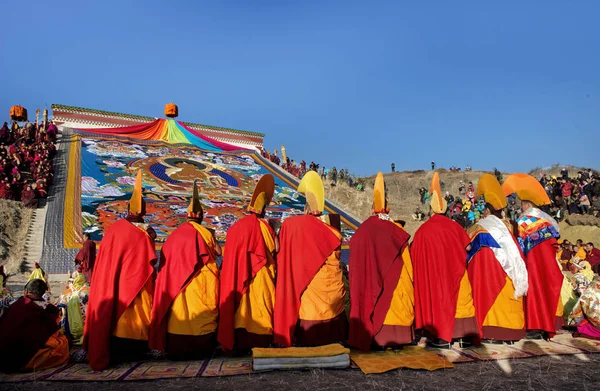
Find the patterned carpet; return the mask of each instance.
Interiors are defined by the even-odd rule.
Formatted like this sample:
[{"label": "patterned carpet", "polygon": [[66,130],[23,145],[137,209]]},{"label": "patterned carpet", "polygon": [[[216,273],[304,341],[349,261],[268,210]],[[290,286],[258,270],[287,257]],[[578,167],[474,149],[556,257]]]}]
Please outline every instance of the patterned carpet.
[{"label": "patterned carpet", "polygon": [[[354,351],[350,354],[354,364],[348,370],[360,369],[365,373],[381,373],[400,368],[431,370],[454,368],[456,364],[479,361],[512,360],[544,356],[600,353],[600,341],[578,338],[574,338],[569,334],[559,334],[551,342],[538,340],[525,340],[513,345],[495,345],[485,344],[478,348],[461,349],[455,346],[452,350],[421,348],[413,346],[397,351],[362,353]],[[168,361],[155,361],[127,363],[101,371],[92,371],[86,363],[70,363],[61,367],[33,373],[0,374],[0,383],[9,383],[35,381],[130,381],[178,378],[211,377],[243,375],[249,375],[253,373],[251,357],[232,358],[222,357],[204,360],[174,362]],[[71,357],[81,356],[75,354]]]}]

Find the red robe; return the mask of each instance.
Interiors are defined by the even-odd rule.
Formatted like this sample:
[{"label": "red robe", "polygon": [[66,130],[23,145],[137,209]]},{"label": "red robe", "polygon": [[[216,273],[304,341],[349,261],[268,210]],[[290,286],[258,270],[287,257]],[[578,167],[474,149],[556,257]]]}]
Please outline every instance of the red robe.
[{"label": "red robe", "polygon": [[351,302],[349,344],[364,351],[369,351],[374,336],[380,331],[390,306],[394,291],[398,284],[404,263],[402,255],[410,237],[407,233],[390,221],[381,220],[375,215],[363,222],[350,241],[349,277]]},{"label": "red robe", "polygon": [[110,356],[110,349],[109,344],[112,333],[119,319],[135,298],[153,277],[156,255],[153,242],[146,233],[125,219],[120,219],[107,230],[102,241],[98,252],[91,284],[84,333],[84,349],[87,349],[90,367],[95,370],[101,370],[109,366]]},{"label": "red robe", "polygon": [[24,367],[45,344],[48,339],[59,329],[57,322],[59,311],[55,306],[49,305],[43,308],[27,297],[21,297],[6,310],[0,320],[0,358],[0,371],[7,372],[16,371]]},{"label": "red robe", "polygon": [[184,223],[173,232],[164,243],[161,252],[161,259],[155,287],[152,311],[152,319],[149,337],[149,348],[166,351],[166,342],[169,311],[175,299],[189,284],[198,274],[202,268],[209,260],[209,252],[201,233],[190,223]]},{"label": "red robe", "polygon": [[[268,251],[263,237],[259,220],[255,213],[243,218],[230,227],[227,233],[226,249],[221,266],[220,293],[218,335],[218,341],[225,350],[232,350],[234,346],[234,324],[235,314],[239,306],[241,299],[246,292],[250,283],[260,269],[266,265]],[[269,225],[267,225],[272,236],[276,236]]]},{"label": "red robe", "polygon": [[556,315],[562,284],[564,277],[556,262],[556,249],[557,244],[556,239],[552,238],[537,245],[530,250],[525,258],[528,274],[529,289],[525,301],[526,325],[526,330],[540,330],[548,332],[551,338],[558,328],[562,327],[563,323]]},{"label": "red robe", "polygon": [[466,247],[470,241],[469,237],[460,225],[444,216],[436,214],[421,226],[415,234],[411,247],[411,255],[414,273],[415,305],[415,329],[422,329],[446,341],[452,341],[453,335],[460,283],[466,270]]},{"label": "red robe", "polygon": [[274,342],[287,347],[291,346],[294,333],[299,314],[300,303],[302,294],[333,251],[341,245],[340,241],[327,225],[312,215],[303,215],[287,218],[283,223],[279,234],[280,246],[280,251],[278,255],[278,267],[276,285],[274,317]]},{"label": "red robe", "polygon": [[76,256],[75,261],[79,265],[78,270],[81,273],[83,273],[89,283],[92,278],[93,267],[94,267],[96,256],[96,243],[91,240],[86,240],[83,244],[82,248]]}]

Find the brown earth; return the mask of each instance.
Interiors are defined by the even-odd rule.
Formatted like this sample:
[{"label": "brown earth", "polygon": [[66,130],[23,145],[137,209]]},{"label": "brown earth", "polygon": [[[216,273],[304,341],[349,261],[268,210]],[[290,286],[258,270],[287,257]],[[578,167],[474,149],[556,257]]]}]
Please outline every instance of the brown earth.
[{"label": "brown earth", "polygon": [[[429,205],[421,205],[418,190],[422,187],[429,189],[433,171],[415,171],[413,172],[400,172],[384,174],[388,195],[388,200],[391,210],[390,215],[393,220],[405,220],[407,230],[412,236],[423,222],[414,221],[411,217],[418,205],[425,214],[429,209]],[[363,221],[370,216],[372,203],[374,178],[369,176],[366,180],[365,191],[359,191],[342,183],[332,187],[328,180],[325,185],[327,199],[332,201],[355,216],[359,221]],[[600,219],[592,216],[573,215],[568,217],[565,221],[560,223],[561,236],[571,241],[581,239],[585,242],[596,242],[596,247],[600,247]],[[467,185],[471,180],[476,188],[478,179],[486,172],[481,171],[461,172],[455,173],[444,170],[437,170],[441,180],[444,184],[442,191],[448,191],[453,195],[465,199],[465,193],[459,194],[458,188],[461,180]],[[579,169],[571,167],[569,173],[576,173]],[[505,178],[509,174],[503,174]],[[557,172],[561,169],[556,167]]]},{"label": "brown earth", "polygon": [[[390,173],[384,174],[388,195],[388,200],[391,218],[395,220],[406,220],[406,230],[412,235],[422,223],[413,220],[411,217],[418,205],[426,214],[430,206],[420,204],[419,191],[421,187],[429,188],[434,171],[420,171]],[[362,221],[369,217],[371,213],[374,181],[375,177],[366,178],[365,191],[360,191],[338,182],[338,186],[332,186],[328,180],[325,184],[326,197]],[[443,184],[442,192],[448,191],[455,196],[460,195],[458,190],[461,179],[467,186],[470,180],[476,187],[478,178],[485,173],[480,171],[462,172],[455,173],[440,169],[438,173]],[[464,199],[464,193],[459,196]]]},{"label": "brown earth", "polygon": [[0,199],[0,264],[5,265],[8,274],[14,274],[21,273],[22,262],[25,255],[25,245],[27,237],[28,228],[32,218],[32,209],[23,208],[20,202],[11,201]]},{"label": "brown earth", "polygon": [[0,388],[14,390],[75,390],[82,389],[105,390],[138,390],[159,389],[165,391],[181,389],[234,390],[258,391],[279,389],[280,390],[316,391],[323,390],[364,390],[371,389],[394,390],[562,390],[600,390],[600,355],[595,355],[561,356],[549,356],[516,360],[457,364],[455,369],[440,370],[431,372],[419,370],[398,370],[376,375],[365,375],[357,370],[321,370],[274,372],[253,375],[212,378],[178,379],[132,382],[42,382],[2,384]]}]

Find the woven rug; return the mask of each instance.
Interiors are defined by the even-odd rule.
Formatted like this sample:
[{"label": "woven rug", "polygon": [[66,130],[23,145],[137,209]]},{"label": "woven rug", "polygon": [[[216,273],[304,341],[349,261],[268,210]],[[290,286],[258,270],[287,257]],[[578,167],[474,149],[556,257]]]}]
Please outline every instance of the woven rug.
[{"label": "woven rug", "polygon": [[[398,368],[405,368],[429,370],[452,368],[457,364],[480,361],[509,360],[546,356],[600,353],[600,341],[581,338],[574,338],[569,334],[558,334],[552,341],[534,340],[524,340],[514,345],[502,345],[484,344],[480,347],[461,349],[455,345],[451,350],[422,348],[415,346],[409,346],[397,351],[362,353],[351,351],[351,360],[366,373],[381,373]],[[0,383],[12,383],[36,381],[130,381],[178,378],[213,377],[241,375],[249,375],[253,373],[251,357],[221,357],[205,360],[175,362],[155,360],[123,364],[101,371],[93,371],[85,361],[85,356],[81,351],[73,351],[72,362],[63,366],[42,371],[27,373],[5,374],[0,373]]]}]

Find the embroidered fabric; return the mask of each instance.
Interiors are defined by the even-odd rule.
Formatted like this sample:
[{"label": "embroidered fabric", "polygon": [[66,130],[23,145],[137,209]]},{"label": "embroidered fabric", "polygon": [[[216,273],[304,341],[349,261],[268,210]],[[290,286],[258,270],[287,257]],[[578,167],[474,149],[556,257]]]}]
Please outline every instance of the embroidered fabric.
[{"label": "embroidered fabric", "polygon": [[528,290],[528,274],[525,263],[518,248],[517,247],[510,232],[502,220],[495,216],[491,215],[480,220],[479,223],[493,238],[498,243],[500,247],[490,247],[501,266],[513,283],[515,288],[514,297],[517,299],[526,295]]}]

